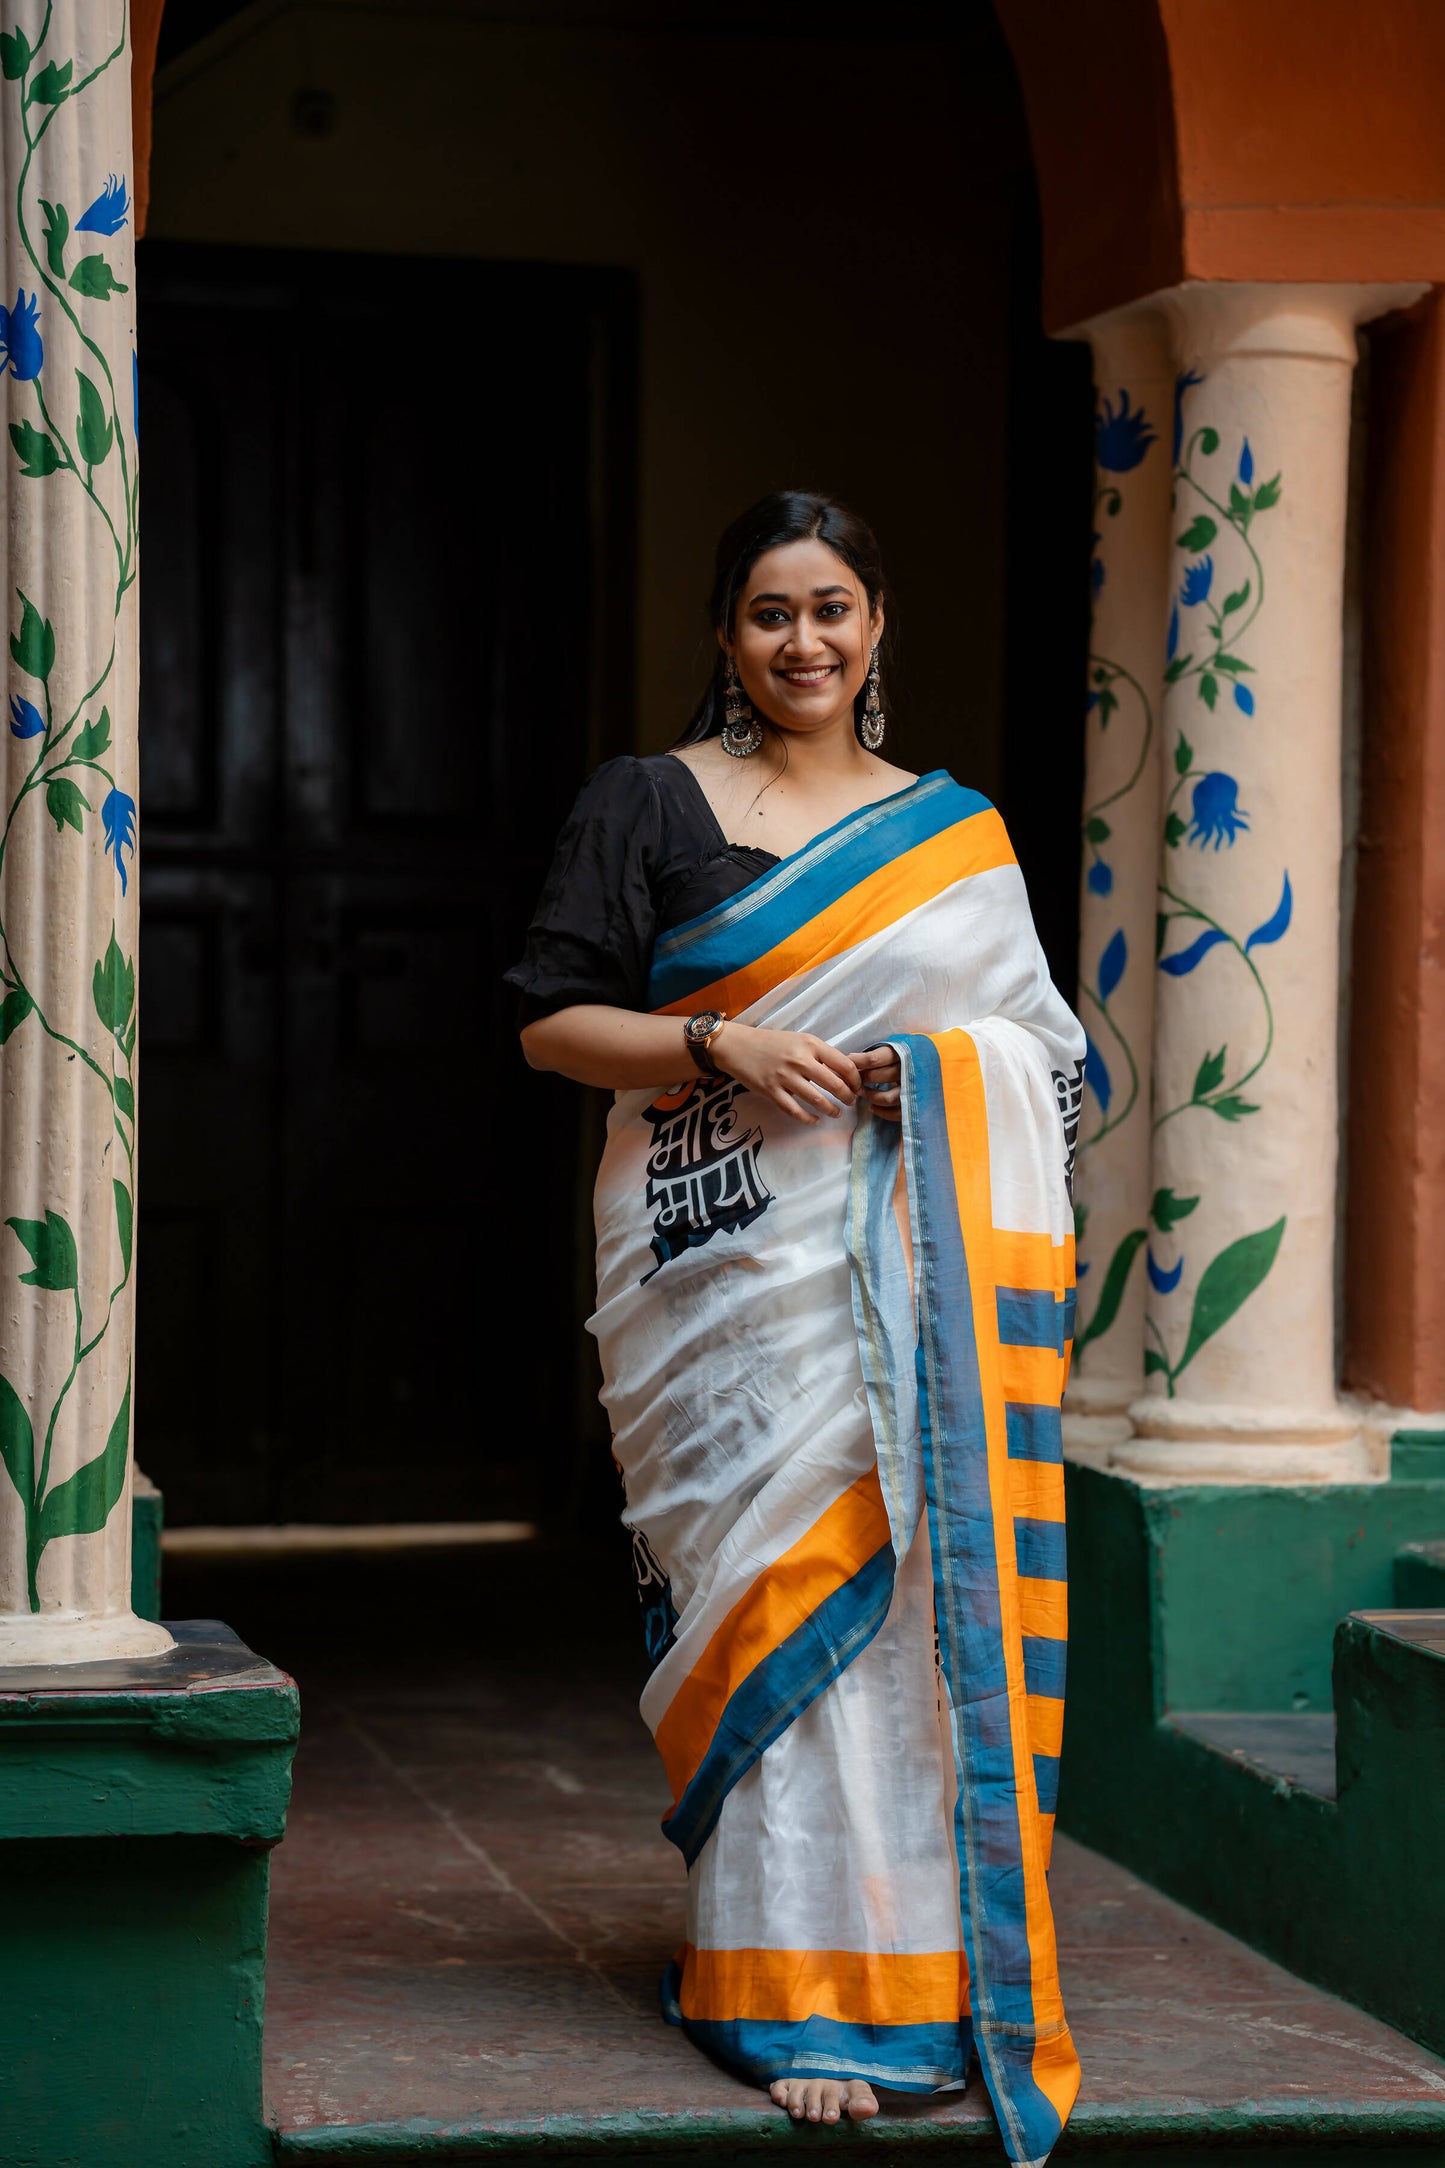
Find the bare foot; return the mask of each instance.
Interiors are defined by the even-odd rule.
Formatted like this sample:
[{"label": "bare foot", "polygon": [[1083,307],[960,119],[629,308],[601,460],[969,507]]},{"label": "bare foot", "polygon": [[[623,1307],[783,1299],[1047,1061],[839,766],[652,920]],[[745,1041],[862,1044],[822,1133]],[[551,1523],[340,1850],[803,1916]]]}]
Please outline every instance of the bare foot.
[{"label": "bare foot", "polygon": [[865,2081],[858,2079],[838,2081],[781,2078],[772,2083],[769,2091],[774,2102],[785,2108],[794,2119],[828,2123],[838,2121],[842,2112],[853,2120],[865,2120],[877,2114],[879,2105],[872,2087]]}]

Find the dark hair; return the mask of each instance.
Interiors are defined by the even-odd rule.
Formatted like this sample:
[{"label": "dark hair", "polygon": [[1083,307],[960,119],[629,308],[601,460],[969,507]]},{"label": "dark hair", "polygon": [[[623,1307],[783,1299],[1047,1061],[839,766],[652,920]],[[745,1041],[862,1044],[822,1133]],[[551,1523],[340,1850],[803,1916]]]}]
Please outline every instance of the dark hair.
[{"label": "dark hair", "polygon": [[[890,599],[876,539],[864,519],[836,500],[812,491],[790,490],[769,494],[728,525],[717,546],[714,582],[707,607],[712,629],[731,638],[738,604],[754,565],[768,550],[813,538],[825,544],[855,575],[864,587],[870,610]],[[719,647],[706,689],[677,744],[691,746],[718,735],[723,728],[726,657]],[[880,665],[891,653],[891,617],[880,646]],[[862,719],[866,693],[862,688],[855,699],[855,731]]]}]

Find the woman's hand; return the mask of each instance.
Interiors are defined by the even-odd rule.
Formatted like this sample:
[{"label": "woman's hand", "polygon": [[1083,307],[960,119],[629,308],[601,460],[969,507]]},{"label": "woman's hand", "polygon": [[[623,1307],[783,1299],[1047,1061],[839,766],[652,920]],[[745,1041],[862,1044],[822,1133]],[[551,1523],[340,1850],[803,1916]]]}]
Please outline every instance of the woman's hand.
[{"label": "woman's hand", "polygon": [[795,1119],[812,1124],[822,1116],[835,1117],[855,1103],[861,1091],[860,1064],[812,1033],[781,1031],[729,1022],[714,1042],[711,1055],[719,1068],[751,1090],[767,1098]]},{"label": "woman's hand", "polygon": [[856,1053],[852,1059],[863,1086],[866,1100],[874,1113],[885,1119],[897,1121],[901,1119],[901,1081],[899,1057],[893,1048],[885,1045]]}]

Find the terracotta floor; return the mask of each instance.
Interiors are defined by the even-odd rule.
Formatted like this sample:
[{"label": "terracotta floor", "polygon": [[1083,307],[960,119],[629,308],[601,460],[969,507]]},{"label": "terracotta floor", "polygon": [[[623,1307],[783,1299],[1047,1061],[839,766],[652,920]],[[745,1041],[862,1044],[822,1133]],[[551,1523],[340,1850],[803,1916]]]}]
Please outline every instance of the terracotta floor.
[{"label": "terracotta floor", "polygon": [[[267,2022],[268,2098],[282,2132],[419,2119],[476,2124],[558,2115],[773,2113],[758,2094],[713,2066],[658,2017],[657,1980],[684,1922],[682,1864],[657,1827],[666,1798],[635,1704],[639,1673],[628,1613],[576,1573],[561,1604],[548,1603],[554,1570],[496,1558],[431,1566],[412,1588],[355,1569],[326,1619],[288,1624],[281,1610],[267,1646],[265,1608],[209,1588],[217,1612],[302,1679],[303,1733],[288,1839],[274,1856]],[[1366,2114],[1445,2100],[1445,2065],[1397,2033],[1293,1977],[1095,1855],[1061,1840],[1053,1876],[1065,1995],[1085,2069],[1083,2101],[1119,2109],[1350,2103]],[[910,2121],[972,2122],[988,2113],[978,2090],[905,2110]],[[433,1656],[396,1653],[396,1630],[432,1622]]]}]

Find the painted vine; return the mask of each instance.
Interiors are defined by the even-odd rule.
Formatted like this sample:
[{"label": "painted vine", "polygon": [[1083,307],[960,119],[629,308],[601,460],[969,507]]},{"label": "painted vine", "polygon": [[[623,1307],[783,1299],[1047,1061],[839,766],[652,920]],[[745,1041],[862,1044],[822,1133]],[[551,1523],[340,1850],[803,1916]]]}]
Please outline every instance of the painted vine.
[{"label": "painted vine", "polygon": [[[57,713],[52,693],[61,646],[43,603],[17,590],[10,613],[8,733],[23,748],[20,786],[8,800],[0,837],[0,1058],[35,1057],[37,1035],[81,1063],[106,1100],[120,1158],[108,1186],[121,1267],[100,1314],[86,1317],[77,1234],[63,1214],[46,1205],[41,1220],[11,1215],[4,1222],[28,1260],[19,1282],[54,1300],[47,1322],[65,1333],[69,1359],[64,1379],[48,1408],[29,1408],[13,1382],[0,1375],[0,1458],[23,1508],[29,1606],[39,1610],[38,1573],[43,1552],[56,1537],[94,1533],[104,1526],[124,1489],[130,1434],[130,1379],[98,1450],[62,1481],[51,1481],[58,1420],[84,1366],[104,1341],[132,1273],[136,1094],[134,1064],[137,1024],[134,958],[123,954],[115,929],[91,973],[92,1004],[103,1034],[101,1059],[48,1018],[7,924],[6,859],[21,813],[54,823],[45,848],[75,851],[96,833],[125,898],[136,842],[136,799],[116,778],[109,709],[100,702],[115,667],[118,614],[136,575],[139,484],[133,360],[125,416],[102,340],[112,295],[125,293],[100,245],[124,227],[130,210],[124,178],[97,174],[92,198],[73,220],[65,203],[39,199],[45,223],[37,244],[26,209],[34,156],[58,115],[123,58],[128,42],[127,6],[121,2],[118,36],[105,58],[79,77],[72,57],[47,51],[54,9],[48,4],[33,40],[22,26],[0,34],[5,124],[23,137],[24,151],[14,198],[18,246],[31,271],[11,307],[0,306],[0,373],[28,387],[34,410],[8,426],[18,488],[78,489],[103,533],[103,550],[114,567],[108,651],[80,670],[89,688],[69,712]],[[47,367],[47,345],[69,343],[84,362],[56,374]]]},{"label": "painted vine", "polygon": [[[1166,688],[1191,684],[1210,715],[1232,709],[1245,726],[1257,727],[1258,713],[1244,641],[1265,604],[1266,568],[1251,531],[1255,521],[1281,501],[1282,475],[1257,481],[1250,440],[1242,437],[1228,481],[1213,468],[1223,449],[1220,431],[1206,422],[1184,439],[1183,400],[1204,379],[1190,371],[1176,383],[1173,440],[1175,513],[1188,519],[1175,541],[1187,560],[1171,609],[1166,642]],[[1292,923],[1293,894],[1287,869],[1283,870],[1279,903],[1267,918],[1242,937],[1189,895],[1188,851],[1232,849],[1251,830],[1236,774],[1200,765],[1182,728],[1173,747],[1173,781],[1164,806],[1156,948],[1157,968],[1172,978],[1188,977],[1219,950],[1247,975],[1260,1004],[1261,1039],[1252,1059],[1230,1061],[1229,1046],[1204,1047],[1188,1097],[1152,1113],[1153,1131],[1178,1118],[1206,1116],[1237,1125],[1259,1111],[1260,1102],[1245,1096],[1270,1060],[1276,1038],[1270,989],[1253,952],[1281,941]],[[1148,1310],[1145,1373],[1163,1377],[1168,1396],[1199,1351],[1245,1304],[1273,1268],[1286,1225],[1283,1216],[1271,1225],[1229,1243],[1206,1264],[1198,1280],[1187,1327]],[[1096,1310],[1079,1344],[1110,1330],[1141,1248],[1153,1297],[1165,1303],[1181,1284],[1186,1259],[1175,1232],[1202,1200],[1161,1188],[1151,1201],[1150,1224],[1169,1263],[1156,1254],[1149,1227],[1129,1230],[1111,1257]],[[1111,968],[1107,946],[1100,970],[1101,1007],[1120,981],[1127,961],[1121,932]],[[1100,1106],[1108,1113],[1107,1076]],[[1176,928],[1192,936],[1179,944]]]}]

